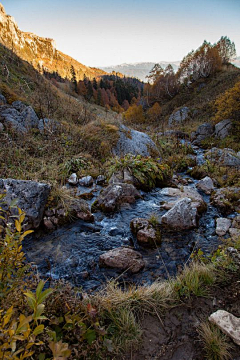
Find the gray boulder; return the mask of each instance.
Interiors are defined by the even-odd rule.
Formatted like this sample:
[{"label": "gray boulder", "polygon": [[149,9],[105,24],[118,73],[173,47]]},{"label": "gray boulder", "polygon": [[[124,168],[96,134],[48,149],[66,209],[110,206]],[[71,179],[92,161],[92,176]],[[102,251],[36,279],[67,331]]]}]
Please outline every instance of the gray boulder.
[{"label": "gray boulder", "polygon": [[240,168],[240,158],[237,153],[233,150],[228,148],[220,149],[214,147],[205,154],[205,157],[209,160],[223,166],[235,167]]},{"label": "gray boulder", "polygon": [[143,269],[145,265],[145,263],[143,259],[141,254],[138,252],[129,248],[118,248],[111,250],[99,256],[99,265],[103,267],[106,267],[118,269],[124,271],[124,270],[128,270],[133,273],[136,273]]},{"label": "gray boulder", "polygon": [[68,180],[68,183],[71,185],[77,185],[78,181],[77,174],[76,173],[72,173]]},{"label": "gray boulder", "polygon": [[2,109],[0,109],[0,116],[5,126],[8,127],[12,128],[19,133],[25,133],[28,131],[27,130],[23,123],[23,117],[22,119],[20,112],[15,109],[11,107],[5,107]]},{"label": "gray boulder", "polygon": [[[50,186],[47,184],[31,181],[8,179],[0,179],[0,193],[6,192],[3,202],[9,206],[13,200],[18,199],[17,206],[26,213],[25,224],[26,222],[26,228],[37,228],[40,224],[43,215],[44,209],[48,196],[50,192]],[[13,215],[17,213],[15,208],[11,209]]]},{"label": "gray boulder", "polygon": [[228,119],[226,119],[222,121],[215,125],[215,136],[221,139],[223,139],[229,135],[232,127],[232,121]]},{"label": "gray boulder", "polygon": [[226,218],[218,218],[216,221],[216,234],[219,236],[224,236],[228,231],[230,227],[232,222],[231,221],[230,219]]},{"label": "gray boulder", "polygon": [[175,204],[167,213],[162,216],[162,225],[166,226],[168,229],[173,230],[186,230],[191,229],[197,227],[197,209],[191,206],[191,202],[192,202],[190,198],[183,198],[175,203]]},{"label": "gray boulder", "polygon": [[92,211],[100,210],[107,213],[113,212],[119,209],[123,203],[130,203],[130,204],[134,203],[137,199],[141,197],[141,196],[137,189],[131,184],[118,183],[120,184],[111,184],[106,187],[100,194],[92,206]]},{"label": "gray boulder", "polygon": [[83,178],[79,179],[79,184],[82,186],[89,187],[93,185],[93,180],[92,176],[84,176],[86,177],[81,177]]},{"label": "gray boulder", "polygon": [[115,156],[125,156],[126,154],[139,155],[143,156],[160,155],[156,145],[148,135],[142,132],[137,131],[129,128],[123,125],[121,125],[119,129],[119,139],[116,146],[112,151]]},{"label": "gray boulder", "polygon": [[212,180],[210,177],[206,176],[206,177],[199,181],[197,185],[196,185],[198,189],[202,190],[205,193],[209,195],[211,194],[211,193],[214,189],[215,188]]},{"label": "gray boulder", "polygon": [[7,102],[5,97],[1,94],[0,95],[0,105],[5,105]]},{"label": "gray boulder", "polygon": [[206,210],[207,206],[203,199],[203,198],[196,189],[190,186],[183,186],[181,189],[177,188],[172,188],[168,187],[161,190],[161,194],[171,197],[176,197],[177,200],[168,202],[164,207],[167,209],[169,209],[173,207],[179,199],[186,198],[190,198],[191,200],[191,207],[196,208],[199,213],[200,213]]},{"label": "gray boulder", "polygon": [[238,345],[240,345],[240,318],[235,317],[235,316],[228,312],[224,310],[219,310],[209,316],[209,321],[217,326],[222,331],[227,335]]},{"label": "gray boulder", "polygon": [[168,123],[169,127],[170,127],[176,124],[180,124],[189,118],[190,109],[187,107],[183,107],[179,109],[171,114],[169,118]]},{"label": "gray boulder", "polygon": [[28,129],[34,128],[38,128],[39,119],[34,110],[31,106],[27,106],[21,113],[22,121],[24,126]]},{"label": "gray boulder", "polygon": [[192,136],[193,138],[193,142],[192,140],[193,145],[195,145],[200,146],[202,141],[214,134],[214,127],[212,124],[208,123],[204,123],[199,126],[195,133],[194,132]]}]

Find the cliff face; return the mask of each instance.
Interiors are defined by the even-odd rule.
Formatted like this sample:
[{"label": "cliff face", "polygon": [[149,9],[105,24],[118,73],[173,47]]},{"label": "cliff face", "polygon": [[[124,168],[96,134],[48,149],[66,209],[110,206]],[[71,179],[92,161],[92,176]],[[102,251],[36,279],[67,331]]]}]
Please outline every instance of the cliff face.
[{"label": "cliff face", "polygon": [[83,79],[84,74],[91,79],[107,73],[105,71],[98,69],[88,67],[82,64],[70,57],[62,53],[56,49],[56,44],[53,39],[40,37],[32,33],[21,31],[13,17],[7,15],[2,4],[0,4],[0,42],[8,48],[16,53],[18,56],[32,64],[38,70],[42,68],[50,72],[58,72],[58,74],[64,78],[71,78],[71,74],[70,69],[72,64],[74,66],[78,80]]}]

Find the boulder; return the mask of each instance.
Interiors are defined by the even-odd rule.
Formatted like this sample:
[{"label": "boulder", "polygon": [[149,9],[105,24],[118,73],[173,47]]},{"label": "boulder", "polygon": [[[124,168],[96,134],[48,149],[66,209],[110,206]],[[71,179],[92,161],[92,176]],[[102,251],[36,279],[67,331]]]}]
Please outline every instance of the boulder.
[{"label": "boulder", "polygon": [[192,134],[193,139],[192,141],[193,145],[195,145],[200,146],[203,140],[204,140],[212,135],[213,135],[214,131],[214,127],[212,124],[208,123],[203,123],[205,124],[201,124],[193,135]]},{"label": "boulder", "polygon": [[21,113],[22,121],[23,126],[27,128],[27,129],[38,128],[39,119],[34,110],[31,106],[27,106]]},{"label": "boulder", "polygon": [[222,188],[218,189],[211,194],[211,204],[218,208],[222,214],[229,214],[233,211],[239,211],[240,209],[240,188],[238,187],[228,187],[226,188]]},{"label": "boulder", "polygon": [[211,193],[214,189],[215,188],[212,180],[210,177],[206,176],[206,177],[199,181],[197,185],[196,185],[198,189],[203,191],[205,193],[209,195],[211,194]]},{"label": "boulder", "polygon": [[22,101],[16,100],[18,101],[14,101],[12,104],[13,109],[14,108],[21,113],[23,111],[27,108],[27,104],[26,106]]},{"label": "boulder", "polygon": [[163,225],[169,229],[172,230],[186,230],[191,229],[197,227],[197,209],[192,207],[191,204],[192,202],[190,198],[184,198],[182,199],[177,201],[173,207],[165,214],[163,215],[161,220]]},{"label": "boulder", "polygon": [[146,134],[129,128],[123,125],[121,125],[119,129],[119,139],[114,149],[112,150],[114,155],[122,157],[128,154],[146,156],[156,155],[159,156],[159,151],[156,145],[150,137]]},{"label": "boulder", "polygon": [[121,204],[126,203],[134,203],[136,199],[141,198],[140,194],[135,187],[131,184],[127,184],[121,183],[123,184],[110,184],[104,189],[102,191],[92,206],[92,211],[100,210],[107,213],[114,212],[120,208]]},{"label": "boulder", "polygon": [[142,255],[138,252],[129,248],[118,248],[111,250],[99,256],[99,265],[103,267],[108,267],[118,269],[124,271],[124,270],[128,270],[133,273],[136,273],[143,269],[145,265],[145,263],[143,260]]},{"label": "boulder", "polygon": [[227,335],[238,345],[240,345],[240,318],[235,317],[234,315],[224,310],[219,310],[210,315],[209,320],[209,321],[217,326],[223,332]]},{"label": "boulder", "polygon": [[1,133],[4,129],[4,127],[2,123],[0,123],[0,131]]},{"label": "boulder", "polygon": [[237,215],[233,220],[232,224],[232,228],[235,228],[240,229],[240,215]]},{"label": "boulder", "polygon": [[105,184],[106,181],[106,177],[103,175],[99,175],[96,180],[96,184],[99,185]]},{"label": "boulder", "polygon": [[[191,205],[193,208],[197,208],[198,213],[200,213],[206,210],[207,206],[203,199],[203,198],[195,188],[188,186],[183,186],[181,189],[177,188],[165,188],[161,190],[161,193],[170,197],[175,197],[178,199],[186,198],[190,198],[191,200]],[[168,208],[170,208],[176,204],[176,201],[171,201],[167,203]]]},{"label": "boulder", "polygon": [[234,150],[228,148],[220,149],[214,147],[205,154],[205,157],[209,160],[218,164],[219,165],[233,167],[240,168],[240,158]]},{"label": "boulder", "polygon": [[168,120],[168,126],[170,127],[177,124],[180,124],[185,121],[189,118],[190,109],[187,107],[182,107],[171,114]]},{"label": "boulder", "polygon": [[28,131],[27,130],[23,123],[23,118],[22,118],[20,113],[15,109],[11,107],[7,107],[7,108],[0,109],[0,116],[3,122],[6,127],[9,127],[15,130],[17,133],[22,134],[26,133]]},{"label": "boulder", "polygon": [[231,221],[230,219],[226,218],[218,218],[216,221],[216,234],[219,236],[224,236],[228,231],[230,227],[232,222]]},{"label": "boulder", "polygon": [[159,226],[153,226],[147,219],[137,218],[136,218],[131,221],[130,225],[131,231],[132,231],[134,235],[136,235],[138,243],[143,246],[154,247],[161,242],[161,234]]},{"label": "boulder", "polygon": [[215,136],[221,139],[223,139],[227,137],[230,133],[232,126],[232,121],[228,119],[226,119],[222,121],[215,125]]},{"label": "boulder", "polygon": [[81,177],[83,178],[79,179],[79,184],[82,186],[89,187],[93,185],[93,180],[92,176],[84,176],[86,177]]},{"label": "boulder", "polygon": [[240,229],[236,228],[233,228],[233,227],[229,229],[229,233],[231,238],[234,240],[238,240],[240,237]]},{"label": "boulder", "polygon": [[6,105],[7,102],[5,97],[1,94],[0,95],[0,105]]},{"label": "boulder", "polygon": [[[6,192],[6,196],[3,198],[3,202],[9,206],[14,199],[18,199],[17,206],[23,210],[26,214],[25,222],[26,224],[25,228],[38,228],[42,219],[45,205],[50,191],[50,186],[47,184],[31,181],[8,179],[0,179],[0,193]],[[13,215],[18,213],[16,208],[10,208]]]},{"label": "boulder", "polygon": [[77,174],[76,173],[72,173],[68,180],[68,183],[71,185],[77,185],[78,181]]}]

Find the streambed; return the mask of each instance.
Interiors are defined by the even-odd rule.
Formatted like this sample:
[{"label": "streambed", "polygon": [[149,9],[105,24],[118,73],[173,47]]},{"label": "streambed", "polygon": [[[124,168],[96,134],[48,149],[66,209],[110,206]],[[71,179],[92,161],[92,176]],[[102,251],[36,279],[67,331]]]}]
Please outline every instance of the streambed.
[{"label": "streambed", "polygon": [[[193,251],[201,249],[206,253],[213,251],[219,244],[219,239],[215,232],[215,218],[219,216],[218,210],[209,204],[209,196],[202,194],[204,199],[208,206],[207,212],[203,213],[199,221],[199,227],[193,230],[178,232],[162,232],[162,243],[157,249],[147,249],[139,246],[132,235],[130,229],[130,221],[135,217],[147,218],[154,214],[160,218],[166,211],[161,208],[161,204],[166,201],[171,201],[176,199],[162,194],[161,189],[157,188],[148,193],[142,192],[143,199],[137,200],[135,204],[123,206],[119,212],[111,215],[106,215],[99,212],[94,214],[95,218],[94,224],[89,224],[80,220],[58,229],[51,233],[40,237],[37,233],[23,243],[28,260],[36,264],[38,270],[43,277],[55,279],[64,279],[86,290],[93,290],[112,278],[117,278],[121,281],[143,284],[150,283],[157,279],[173,275],[188,262]],[[99,256],[107,251],[120,246],[131,246],[142,254],[146,264],[145,268],[137,274],[122,273],[113,269],[100,268],[98,264]],[[202,150],[197,150],[196,157],[202,160]],[[191,178],[189,186],[194,187],[197,181]],[[180,174],[185,178],[185,174]],[[95,201],[95,196],[91,201]]]}]

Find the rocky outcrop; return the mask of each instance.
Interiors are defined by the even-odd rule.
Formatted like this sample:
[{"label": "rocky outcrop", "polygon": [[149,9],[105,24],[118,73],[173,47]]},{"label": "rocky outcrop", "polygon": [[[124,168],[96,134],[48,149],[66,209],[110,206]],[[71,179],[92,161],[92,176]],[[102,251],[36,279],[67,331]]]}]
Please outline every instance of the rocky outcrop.
[{"label": "rocky outcrop", "polygon": [[168,120],[168,126],[170,127],[174,125],[178,125],[185,121],[189,118],[190,113],[190,109],[187,107],[182,107],[171,114]]},{"label": "rocky outcrop", "polygon": [[235,317],[235,316],[228,312],[224,310],[219,310],[209,316],[209,321],[217,326],[222,331],[227,335],[238,345],[240,345],[240,318]]},{"label": "rocky outcrop", "polygon": [[231,221],[230,219],[226,218],[218,218],[216,221],[216,234],[219,236],[224,236],[228,231],[230,227],[232,222]]},{"label": "rocky outcrop", "polygon": [[[8,179],[0,179],[0,193],[6,192],[6,195],[3,200],[9,207],[13,200],[18,199],[17,206],[26,213],[25,222],[25,228],[38,228],[41,222],[43,215],[44,209],[48,196],[50,192],[50,186],[47,184],[31,181]],[[11,208],[11,212],[14,214],[18,213],[15,208]]]},{"label": "rocky outcrop", "polygon": [[106,72],[102,70],[94,68],[91,68],[82,64],[70,57],[57,50],[55,41],[50,38],[44,38],[28,32],[24,32],[20,30],[14,18],[6,14],[4,8],[0,3],[0,35],[1,43],[10,49],[16,52],[18,56],[32,64],[37,70],[42,67],[49,72],[57,71],[62,78],[68,77],[70,79],[71,75],[70,74],[71,65],[73,65],[76,72],[77,80],[82,80],[85,74],[88,78],[92,79],[97,76],[106,74]]},{"label": "rocky outcrop", "polygon": [[214,147],[205,154],[205,156],[206,158],[214,163],[217,163],[218,165],[225,166],[240,168],[240,158],[238,154],[233,150],[228,148],[220,149]]},{"label": "rocky outcrop", "polygon": [[106,187],[100,194],[92,206],[92,211],[100,210],[106,213],[114,212],[114,211],[118,210],[123,203],[129,203],[131,204],[135,202],[135,200],[141,197],[140,193],[136,189],[132,184],[119,183],[117,184],[111,184]]},{"label": "rocky outcrop", "polygon": [[156,225],[157,226],[152,225],[149,220],[140,218],[136,218],[131,221],[130,226],[132,232],[136,237],[139,244],[143,246],[150,247],[156,247],[157,244],[160,244],[161,240],[161,234],[160,227]]},{"label": "rocky outcrop", "polygon": [[55,229],[59,226],[63,225],[74,219],[80,219],[86,222],[90,222],[90,223],[94,222],[94,216],[90,211],[90,207],[85,200],[76,198],[72,198],[68,206],[67,210],[63,207],[61,203],[55,208],[47,208],[44,213],[44,225],[47,230],[51,230]]},{"label": "rocky outcrop", "polygon": [[204,140],[213,135],[214,131],[214,127],[212,124],[208,123],[204,123],[199,126],[195,133],[192,134],[192,141],[193,145],[195,145],[200,146],[203,140]]},{"label": "rocky outcrop", "polygon": [[103,267],[108,267],[121,270],[123,271],[127,270],[133,273],[136,273],[143,269],[145,265],[145,262],[144,262],[141,254],[140,253],[129,248],[118,248],[111,250],[99,256],[99,265]]},{"label": "rocky outcrop", "polygon": [[142,132],[137,131],[129,128],[123,125],[121,125],[119,129],[119,139],[117,144],[113,150],[113,155],[122,157],[128,154],[147,156],[155,155],[159,156],[159,152],[156,145],[148,135]]},{"label": "rocky outcrop", "polygon": [[238,187],[229,187],[225,188],[222,188],[218,189],[212,193],[211,198],[211,204],[218,208],[222,214],[229,214],[233,211],[239,211],[240,209],[240,188]]},{"label": "rocky outcrop", "polygon": [[232,121],[228,119],[226,119],[222,121],[215,125],[215,136],[221,139],[223,139],[230,135],[230,132],[232,128]]},{"label": "rocky outcrop", "polygon": [[6,128],[11,128],[19,134],[23,134],[34,128],[34,129],[38,129],[41,133],[52,133],[57,131],[60,127],[60,123],[57,121],[45,118],[40,120],[32,107],[27,105],[20,101],[14,101],[10,107],[10,105],[0,106],[0,120],[4,124]]},{"label": "rocky outcrop", "polygon": [[196,227],[197,225],[197,209],[191,206],[192,202],[190,198],[184,198],[182,199],[177,201],[175,204],[167,213],[163,215],[161,221],[163,226],[164,225],[167,229],[174,230],[188,230]]},{"label": "rocky outcrop", "polygon": [[[181,189],[177,188],[165,188],[161,190],[161,193],[170,197],[175,197],[178,199],[186,198],[190,198],[191,200],[191,207],[197,209],[198,213],[200,213],[206,210],[207,206],[202,197],[198,192],[197,190],[192,187],[188,186],[183,186]],[[170,209],[176,204],[177,200],[168,202],[163,205],[163,208]]]},{"label": "rocky outcrop", "polygon": [[201,190],[208,195],[212,194],[211,193],[214,189],[215,188],[212,180],[210,177],[206,176],[206,177],[199,181],[196,186],[197,186],[198,189]]}]

